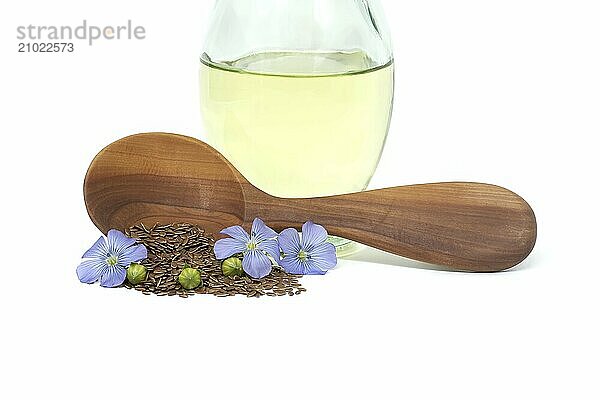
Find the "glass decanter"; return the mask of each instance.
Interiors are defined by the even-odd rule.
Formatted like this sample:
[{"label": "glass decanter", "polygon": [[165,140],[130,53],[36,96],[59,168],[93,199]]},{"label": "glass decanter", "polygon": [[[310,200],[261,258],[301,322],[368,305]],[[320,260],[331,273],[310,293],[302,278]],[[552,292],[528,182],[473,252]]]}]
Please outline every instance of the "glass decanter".
[{"label": "glass decanter", "polygon": [[[389,128],[394,90],[394,65],[389,34],[379,2],[372,0],[216,0],[201,59],[200,79],[201,105],[207,141],[229,159],[252,184],[269,194],[281,197],[315,197],[355,192],[365,190],[378,164]],[[358,246],[341,238],[329,238],[337,247],[338,255],[351,254]]]}]

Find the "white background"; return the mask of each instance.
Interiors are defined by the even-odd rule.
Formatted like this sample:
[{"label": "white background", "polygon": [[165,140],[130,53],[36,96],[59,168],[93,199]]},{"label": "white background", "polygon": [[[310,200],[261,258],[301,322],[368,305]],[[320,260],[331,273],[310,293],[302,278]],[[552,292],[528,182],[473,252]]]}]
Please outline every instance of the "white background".
[{"label": "white background", "polygon": [[[291,298],[262,299],[197,297],[189,299],[148,297],[124,290],[108,290],[80,284],[74,272],[81,255],[100,235],[86,215],[82,194],[82,181],[89,162],[104,144],[137,131],[170,131],[202,137],[197,81],[201,40],[210,8],[210,1],[2,1],[0,13],[0,107],[2,195],[1,263],[0,398],[31,398],[291,398],[524,399],[541,398],[598,399],[600,274],[599,243],[597,137],[600,131],[600,10],[596,0],[453,0],[383,1],[393,36],[397,68],[395,111],[388,144],[371,187],[454,180],[481,181],[507,186],[529,200],[539,220],[539,243],[530,258],[516,269],[500,274],[461,274],[414,268],[415,263],[371,251],[346,261],[326,277],[306,277],[307,294]],[[17,25],[78,25],[85,18],[95,25],[118,25],[130,20],[147,28],[146,41],[99,42],[91,47],[78,42],[74,54],[17,54]]]}]

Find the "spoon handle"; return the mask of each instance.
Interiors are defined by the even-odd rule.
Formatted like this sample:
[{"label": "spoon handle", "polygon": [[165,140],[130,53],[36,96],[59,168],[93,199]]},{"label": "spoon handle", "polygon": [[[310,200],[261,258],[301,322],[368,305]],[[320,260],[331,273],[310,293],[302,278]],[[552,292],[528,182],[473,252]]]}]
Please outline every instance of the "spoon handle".
[{"label": "spoon handle", "polygon": [[491,272],[508,269],[518,264],[528,256],[535,245],[537,230],[535,215],[528,203],[515,193],[501,187],[486,184],[455,182],[396,187],[336,196],[306,199],[283,199],[252,191],[247,198],[246,216],[261,216],[268,225],[278,230],[292,226],[298,228],[308,219],[326,227],[330,234],[342,237],[415,260],[441,265],[457,271]]}]

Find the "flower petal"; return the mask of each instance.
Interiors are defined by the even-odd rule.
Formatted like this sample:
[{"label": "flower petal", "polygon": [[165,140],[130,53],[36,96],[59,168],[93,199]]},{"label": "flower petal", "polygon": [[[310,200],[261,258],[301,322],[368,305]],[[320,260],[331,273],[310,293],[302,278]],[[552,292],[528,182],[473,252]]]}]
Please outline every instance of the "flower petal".
[{"label": "flower petal", "polygon": [[104,261],[96,259],[91,260],[85,260],[78,266],[76,271],[79,279],[82,283],[91,284],[97,282],[100,278],[104,271],[108,266]]},{"label": "flower petal", "polygon": [[311,262],[311,260],[302,261],[296,257],[289,256],[283,258],[280,262],[280,264],[284,269],[287,273],[291,274],[300,275],[323,275],[327,272],[317,267],[315,263]]},{"label": "flower petal", "polygon": [[85,252],[82,258],[92,258],[103,259],[107,258],[108,249],[107,245],[107,241],[105,237],[101,236],[94,244],[90,249]]},{"label": "flower petal", "polygon": [[306,260],[303,264],[304,270],[303,274],[306,275],[322,275],[326,274],[327,271],[320,268],[319,267],[316,263],[311,260]]},{"label": "flower petal", "polygon": [[257,244],[257,248],[265,252],[269,255],[277,262],[279,261],[281,257],[280,250],[277,240],[272,239],[274,240],[267,240],[260,242]]},{"label": "flower petal", "polygon": [[327,243],[322,243],[313,248],[308,254],[310,258],[308,262],[321,270],[326,271],[331,269],[336,266],[337,262],[336,252],[334,244]]},{"label": "flower petal", "polygon": [[108,266],[100,278],[100,285],[103,287],[111,288],[119,286],[125,281],[126,275],[126,269],[120,266],[116,265],[114,266]]},{"label": "flower petal", "polygon": [[128,247],[132,246],[136,243],[135,239],[127,237],[125,234],[120,231],[112,229],[108,232],[107,239],[107,243],[109,252],[113,255],[117,255],[124,249]]},{"label": "flower petal", "polygon": [[307,221],[302,227],[302,246],[308,253],[316,246],[326,241],[328,236],[327,232],[323,226],[315,224],[311,221]]},{"label": "flower petal", "polygon": [[293,228],[287,228],[280,233],[277,240],[280,247],[284,254],[290,256],[297,256],[301,249],[301,244],[299,235],[297,230]]},{"label": "flower petal", "polygon": [[258,243],[265,240],[273,239],[277,237],[277,233],[272,229],[267,226],[261,219],[255,218],[253,222],[251,233],[251,237],[253,237],[256,241]]},{"label": "flower petal", "polygon": [[127,268],[130,264],[135,262],[139,262],[147,258],[147,250],[145,246],[140,244],[141,245],[132,246],[124,249],[117,255],[118,265]]},{"label": "flower petal", "polygon": [[226,235],[243,242],[246,243],[250,241],[250,237],[248,233],[240,226],[232,226],[222,230],[220,233]]},{"label": "flower petal", "polygon": [[300,275],[304,275],[304,267],[299,259],[295,256],[286,256],[282,258],[279,264],[287,273],[291,274]]},{"label": "flower petal", "polygon": [[225,238],[217,241],[214,246],[214,252],[217,259],[223,260],[235,254],[241,253],[247,250],[247,246],[246,243],[233,238]]},{"label": "flower petal", "polygon": [[257,250],[253,250],[245,253],[242,261],[242,265],[245,272],[251,277],[256,279],[260,279],[270,274],[272,269],[272,265],[270,259],[261,251]]}]

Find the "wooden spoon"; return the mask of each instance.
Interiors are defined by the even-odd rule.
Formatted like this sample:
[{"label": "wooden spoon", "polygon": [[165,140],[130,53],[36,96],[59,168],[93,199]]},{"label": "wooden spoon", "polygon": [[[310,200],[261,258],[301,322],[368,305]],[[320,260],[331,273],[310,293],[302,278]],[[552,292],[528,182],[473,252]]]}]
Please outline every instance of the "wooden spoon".
[{"label": "wooden spoon", "polygon": [[209,233],[217,234],[223,228],[234,225],[250,227],[254,217],[259,217],[275,230],[291,227],[298,229],[307,219],[322,224],[333,235],[343,237],[405,257],[462,271],[500,271],[516,265],[529,255],[536,241],[536,221],[533,211],[523,199],[514,193],[498,186],[476,183],[441,183],[396,187],[322,198],[287,199],[271,196],[253,186],[218,152],[205,143],[189,137],[163,133],[145,133],[124,138],[106,147],[94,159],[87,173],[84,185],[85,202],[92,221],[105,233],[112,228],[123,230],[139,223],[145,224],[186,222],[200,225]]}]

